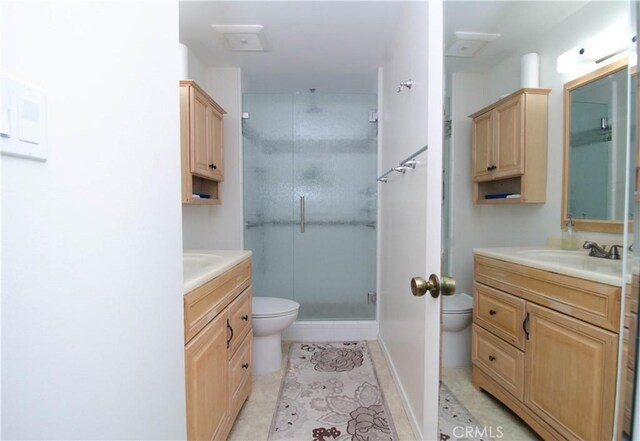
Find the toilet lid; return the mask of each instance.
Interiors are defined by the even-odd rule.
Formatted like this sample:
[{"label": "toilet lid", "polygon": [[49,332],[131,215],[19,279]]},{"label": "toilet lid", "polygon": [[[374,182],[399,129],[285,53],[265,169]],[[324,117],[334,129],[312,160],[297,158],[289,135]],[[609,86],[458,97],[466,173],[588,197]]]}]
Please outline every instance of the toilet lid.
[{"label": "toilet lid", "polygon": [[252,315],[255,317],[275,317],[289,314],[298,310],[300,305],[297,302],[287,299],[271,297],[253,297],[252,302]]},{"label": "toilet lid", "polygon": [[473,298],[469,295],[465,293],[462,293],[443,297],[443,312],[451,314],[460,313],[467,313],[472,311],[473,305]]}]

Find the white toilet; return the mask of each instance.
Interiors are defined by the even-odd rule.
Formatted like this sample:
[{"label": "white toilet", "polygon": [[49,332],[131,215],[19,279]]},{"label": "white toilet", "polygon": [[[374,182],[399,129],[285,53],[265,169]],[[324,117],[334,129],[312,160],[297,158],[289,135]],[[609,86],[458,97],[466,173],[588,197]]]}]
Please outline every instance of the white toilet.
[{"label": "white toilet", "polygon": [[473,298],[465,292],[448,297],[443,297],[442,334],[442,366],[446,368],[455,367],[464,367],[471,366],[471,326],[473,302]]},{"label": "white toilet", "polygon": [[282,357],[281,348],[281,333],[296,320],[300,306],[297,302],[287,299],[271,297],[253,297],[252,304],[252,322],[254,335],[253,348],[253,375],[259,375],[274,372],[280,369]]}]

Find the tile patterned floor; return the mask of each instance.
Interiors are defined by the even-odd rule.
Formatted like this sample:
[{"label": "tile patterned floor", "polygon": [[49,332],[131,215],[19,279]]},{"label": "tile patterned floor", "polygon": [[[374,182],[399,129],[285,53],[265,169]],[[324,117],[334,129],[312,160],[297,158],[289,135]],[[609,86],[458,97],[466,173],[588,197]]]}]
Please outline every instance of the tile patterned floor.
[{"label": "tile patterned floor", "polygon": [[[475,389],[471,383],[471,368],[444,369],[442,379],[457,398],[470,412],[480,424],[486,427],[495,427],[502,426],[504,435],[502,439],[512,441],[540,440],[540,438],[532,431],[514,414],[488,394]],[[286,357],[289,350],[290,342],[283,342],[283,365],[280,371],[272,374],[252,377],[252,394],[243,407],[229,436],[228,441],[266,441],[270,427],[278,396],[281,380],[284,373]],[[400,441],[408,441],[415,440],[409,421],[402,405],[400,397],[378,342],[370,340],[369,345],[372,358]]]},{"label": "tile patterned floor", "polygon": [[472,385],[471,376],[472,368],[456,368],[442,369],[442,380],[456,397],[469,411],[480,425],[488,428],[493,427],[495,434],[498,426],[502,426],[503,440],[518,441],[541,440],[521,419],[488,393],[479,391]]}]

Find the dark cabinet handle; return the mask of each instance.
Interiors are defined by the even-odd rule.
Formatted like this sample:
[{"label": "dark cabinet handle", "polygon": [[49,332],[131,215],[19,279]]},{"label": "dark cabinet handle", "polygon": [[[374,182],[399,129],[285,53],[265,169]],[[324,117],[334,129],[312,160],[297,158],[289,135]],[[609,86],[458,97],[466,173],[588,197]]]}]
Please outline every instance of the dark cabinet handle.
[{"label": "dark cabinet handle", "polygon": [[215,170],[217,169],[217,165],[213,163],[211,164],[209,164],[209,168],[211,168]]},{"label": "dark cabinet handle", "polygon": [[488,358],[490,362],[491,361],[492,362],[496,360],[496,357],[494,355],[490,355]]},{"label": "dark cabinet handle", "polygon": [[526,316],[522,326],[524,331],[526,335],[526,340],[529,340],[529,325],[530,315],[528,311],[526,314]]},{"label": "dark cabinet handle", "polygon": [[240,318],[244,321],[248,321],[248,315],[244,315]]},{"label": "dark cabinet handle", "polygon": [[227,341],[227,348],[231,347],[230,346],[230,343],[233,338],[234,333],[233,329],[230,324],[229,320],[227,318],[227,327],[230,332],[230,335]]},{"label": "dark cabinet handle", "polygon": [[487,171],[491,171],[492,170],[491,166],[488,166],[487,169]]},{"label": "dark cabinet handle", "polygon": [[497,311],[496,311],[492,309],[490,311],[489,309],[489,314],[492,315],[492,316],[497,314]]},{"label": "dark cabinet handle", "polygon": [[249,365],[248,363],[244,363],[243,365],[242,363],[242,368],[244,369],[248,369]]}]

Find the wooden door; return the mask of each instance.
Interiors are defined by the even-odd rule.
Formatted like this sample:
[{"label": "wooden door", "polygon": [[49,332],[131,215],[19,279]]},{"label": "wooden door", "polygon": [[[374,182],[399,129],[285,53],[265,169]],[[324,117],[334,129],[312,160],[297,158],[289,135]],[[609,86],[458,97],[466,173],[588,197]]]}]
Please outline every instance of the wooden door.
[{"label": "wooden door", "polygon": [[527,303],[529,339],[526,343],[525,361],[525,405],[569,439],[597,440],[612,439],[616,377],[617,335],[581,321],[533,304]]},{"label": "wooden door", "polygon": [[227,349],[227,322],[228,314],[222,312],[188,343],[185,350],[186,393],[187,415],[187,439],[192,440],[213,440],[224,439],[225,432],[229,417],[229,379]]},{"label": "wooden door", "polygon": [[492,112],[488,112],[473,119],[472,136],[472,178],[474,182],[486,181],[492,179],[492,172],[491,168],[492,164],[493,133]]},{"label": "wooden door", "polygon": [[219,181],[223,181],[223,134],[222,115],[213,109],[213,107],[209,107],[209,113],[210,111],[208,122],[210,126],[208,145],[209,150],[208,153],[209,172],[213,180]]},{"label": "wooden door", "polygon": [[495,138],[493,165],[496,167],[493,174],[493,178],[504,178],[522,175],[524,171],[524,105],[523,103],[524,95],[518,95],[497,107],[493,110],[494,116],[494,140]]},{"label": "wooden door", "polygon": [[190,87],[190,126],[190,162],[192,174],[206,178],[211,178],[211,172],[209,167],[212,147],[211,144],[212,112],[211,106],[203,95],[196,88]]}]

